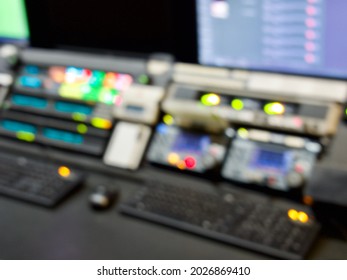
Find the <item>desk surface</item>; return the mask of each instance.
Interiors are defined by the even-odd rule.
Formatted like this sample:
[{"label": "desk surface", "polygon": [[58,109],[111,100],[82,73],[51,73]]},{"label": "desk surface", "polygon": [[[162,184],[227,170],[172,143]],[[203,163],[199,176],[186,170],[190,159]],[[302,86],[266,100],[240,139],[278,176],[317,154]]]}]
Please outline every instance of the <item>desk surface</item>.
[{"label": "desk surface", "polygon": [[[108,211],[104,212],[93,211],[88,204],[89,189],[97,184],[103,184],[121,189],[121,195],[120,200],[126,198],[136,186],[135,181],[123,180],[124,176],[110,177],[90,173],[88,180],[83,188],[54,209],[47,209],[0,196],[0,259],[268,259],[268,256],[225,244],[184,232],[122,215],[117,212],[117,205]],[[327,237],[320,236],[308,256],[311,259],[347,259],[347,242]],[[344,147],[347,137],[347,128],[341,127],[332,149],[322,163],[330,166],[337,165],[341,167],[347,167],[347,151]],[[168,176],[161,170],[159,176]]]}]

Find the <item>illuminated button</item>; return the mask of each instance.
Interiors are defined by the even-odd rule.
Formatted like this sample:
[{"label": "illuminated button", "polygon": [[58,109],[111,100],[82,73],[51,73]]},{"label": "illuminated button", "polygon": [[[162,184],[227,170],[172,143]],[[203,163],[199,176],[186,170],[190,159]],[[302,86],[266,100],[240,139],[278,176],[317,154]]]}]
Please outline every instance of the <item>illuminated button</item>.
[{"label": "illuminated button", "polygon": [[163,117],[163,121],[166,125],[170,125],[169,126],[174,124],[174,118],[170,115],[166,115]]},{"label": "illuminated button", "polygon": [[285,106],[282,104],[278,102],[272,102],[274,103],[269,103],[264,106],[264,112],[269,115],[281,115],[285,113]]},{"label": "illuminated button", "polygon": [[66,178],[70,176],[71,172],[69,168],[64,166],[60,166],[62,167],[59,167],[58,172],[58,174],[62,177]]},{"label": "illuminated button", "polygon": [[288,216],[291,220],[296,221],[298,220],[299,213],[295,210],[294,209],[290,209],[288,212]]},{"label": "illuminated button", "polygon": [[168,159],[167,159],[169,163],[169,164],[174,165],[176,165],[180,160],[180,158],[178,154],[174,153],[170,153],[168,156]]},{"label": "illuminated button", "polygon": [[28,132],[20,131],[16,133],[16,135],[17,139],[28,142],[33,142],[35,139],[35,134]]},{"label": "illuminated button", "polygon": [[23,87],[36,88],[40,88],[42,86],[42,82],[39,78],[27,76],[22,76],[20,79],[20,83]]},{"label": "illuminated button", "polygon": [[232,108],[237,111],[241,111],[244,107],[244,104],[242,100],[238,99],[234,99],[231,104]]},{"label": "illuminated button", "polygon": [[186,169],[186,165],[185,161],[182,160],[178,162],[176,166],[178,167],[176,168],[180,168],[178,169],[182,170]]},{"label": "illuminated button", "polygon": [[76,128],[78,132],[82,134],[86,134],[88,132],[88,128],[87,126],[83,124],[81,124],[77,125],[77,128]]},{"label": "illuminated button", "polygon": [[216,95],[218,94],[211,93],[210,93],[203,95],[201,98],[201,103],[206,106],[215,106],[219,105],[221,101],[220,96]]},{"label": "illuminated button", "polygon": [[194,169],[196,166],[196,160],[192,157],[186,157],[184,161],[187,168],[190,169]]},{"label": "illuminated button", "polygon": [[91,123],[94,127],[107,130],[111,129],[112,125],[112,122],[109,120],[98,118],[93,118],[91,122]]},{"label": "illuminated button", "polygon": [[298,215],[298,220],[302,223],[306,223],[310,220],[309,219],[308,215],[304,212],[299,212]]}]

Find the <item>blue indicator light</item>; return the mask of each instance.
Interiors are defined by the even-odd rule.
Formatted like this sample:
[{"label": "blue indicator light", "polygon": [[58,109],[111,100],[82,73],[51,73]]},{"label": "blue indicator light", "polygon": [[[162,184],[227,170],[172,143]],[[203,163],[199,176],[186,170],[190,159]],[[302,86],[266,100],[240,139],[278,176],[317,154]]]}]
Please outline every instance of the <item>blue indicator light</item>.
[{"label": "blue indicator light", "polygon": [[160,134],[167,134],[168,128],[168,126],[164,124],[159,124],[156,129],[156,131]]},{"label": "blue indicator light", "polygon": [[42,82],[39,78],[27,76],[21,76],[19,80],[21,85],[24,87],[35,88],[40,88],[42,86]]},{"label": "blue indicator light", "polygon": [[35,75],[39,74],[39,67],[31,65],[29,65],[25,67],[25,72],[29,74]]},{"label": "blue indicator light", "polygon": [[59,101],[55,103],[55,110],[60,112],[67,113],[77,113],[87,115],[91,115],[93,110],[92,107],[86,106],[81,104],[77,104],[68,102],[61,102]]},{"label": "blue indicator light", "polygon": [[36,134],[36,127],[32,125],[16,121],[8,120],[4,120],[0,122],[0,125],[5,129],[9,131],[16,132],[26,132],[34,134]]},{"label": "blue indicator light", "polygon": [[46,129],[43,129],[43,133],[44,137],[48,138],[52,140],[60,141],[68,143],[73,144],[79,145],[83,143],[84,139],[85,138],[81,135],[74,133],[66,131],[48,128],[44,128]]},{"label": "blue indicator light", "polygon": [[21,106],[31,107],[39,109],[43,109],[46,108],[48,103],[47,100],[41,98],[33,97],[22,95],[16,95],[12,96],[11,100],[14,105]]}]

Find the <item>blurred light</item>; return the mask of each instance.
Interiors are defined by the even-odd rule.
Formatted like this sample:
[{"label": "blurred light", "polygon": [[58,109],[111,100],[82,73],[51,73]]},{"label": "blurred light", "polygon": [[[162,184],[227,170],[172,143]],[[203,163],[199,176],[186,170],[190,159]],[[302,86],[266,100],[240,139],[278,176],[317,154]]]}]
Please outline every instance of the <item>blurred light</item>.
[{"label": "blurred light", "polygon": [[94,127],[107,130],[111,129],[112,125],[112,122],[109,120],[104,119],[100,118],[93,118],[91,121],[91,123]]},{"label": "blurred light", "polygon": [[76,121],[85,121],[87,117],[85,114],[79,113],[73,113],[72,115],[72,119]]},{"label": "blurred light", "polygon": [[169,116],[168,114],[163,117],[163,122],[167,125],[169,126],[174,124],[174,119],[170,114]]},{"label": "blurred light", "polygon": [[299,212],[298,215],[298,220],[303,223],[307,223],[309,220],[309,216],[304,212]]},{"label": "blurred light", "polygon": [[182,170],[186,169],[186,165],[185,161],[182,160],[178,162],[176,166],[178,167],[176,168],[180,168],[178,169]]},{"label": "blurred light", "polygon": [[278,102],[272,102],[274,103],[269,103],[264,106],[264,112],[269,115],[281,115],[285,113],[285,106],[282,104]]},{"label": "blurred light", "polygon": [[64,166],[60,166],[62,167],[59,167],[58,172],[58,174],[62,177],[66,178],[70,176],[71,172],[69,168]]},{"label": "blurred light", "polygon": [[147,75],[143,74],[138,77],[138,82],[142,84],[149,84],[149,77]]},{"label": "blurred light", "polygon": [[168,162],[172,165],[176,165],[179,162],[180,158],[178,154],[174,153],[170,153],[168,156],[168,160],[167,158]]},{"label": "blurred light", "polygon": [[244,139],[248,138],[249,133],[247,129],[243,128],[239,128],[237,132],[240,137]]},{"label": "blurred light", "polygon": [[299,214],[296,210],[292,209],[291,208],[288,212],[288,216],[291,220],[296,221],[298,220],[298,216]]},{"label": "blurred light", "polygon": [[303,201],[305,205],[312,206],[314,203],[314,201],[312,197],[307,195],[303,197]]},{"label": "blurred light", "polygon": [[210,93],[203,95],[201,98],[201,103],[206,106],[215,106],[219,105],[221,101],[220,96],[216,95],[218,94],[211,93]]},{"label": "blurred light", "polygon": [[241,111],[244,107],[244,104],[242,100],[238,99],[234,99],[231,104],[232,108],[237,111]]},{"label": "blurred light", "polygon": [[16,135],[17,139],[28,142],[33,142],[35,139],[35,134],[29,132],[19,131],[21,132],[17,132]]},{"label": "blurred light", "polygon": [[186,157],[184,161],[187,168],[190,169],[194,169],[196,166],[196,162],[195,158],[191,157]]},{"label": "blurred light", "polygon": [[88,127],[84,124],[81,124],[77,125],[77,131],[82,134],[84,134],[88,132]]}]

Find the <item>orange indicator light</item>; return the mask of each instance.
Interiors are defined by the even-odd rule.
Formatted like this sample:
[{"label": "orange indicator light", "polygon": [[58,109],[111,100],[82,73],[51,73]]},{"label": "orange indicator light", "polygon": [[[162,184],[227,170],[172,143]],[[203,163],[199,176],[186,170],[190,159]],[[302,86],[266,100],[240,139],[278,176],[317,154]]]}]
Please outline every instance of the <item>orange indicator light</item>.
[{"label": "orange indicator light", "polygon": [[308,215],[304,212],[299,212],[298,214],[298,218],[301,223],[306,223],[310,220],[309,219]]},{"label": "orange indicator light", "polygon": [[58,172],[58,174],[62,177],[66,178],[70,176],[71,172],[69,168],[64,166],[60,166],[62,167],[59,167]]}]

